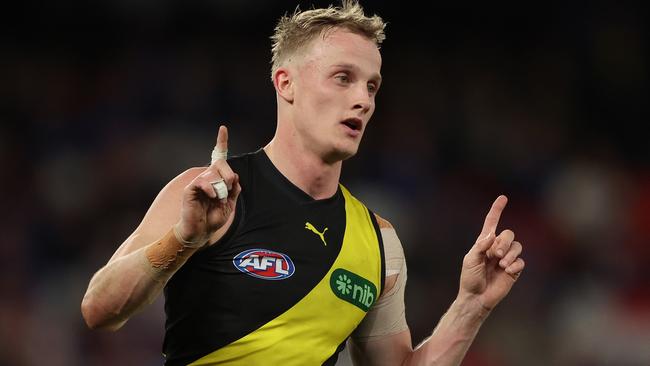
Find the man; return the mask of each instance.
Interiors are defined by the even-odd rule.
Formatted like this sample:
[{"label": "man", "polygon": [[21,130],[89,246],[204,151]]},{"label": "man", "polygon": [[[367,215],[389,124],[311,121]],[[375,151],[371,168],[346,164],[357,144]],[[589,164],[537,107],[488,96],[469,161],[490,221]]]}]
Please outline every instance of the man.
[{"label": "man", "polygon": [[378,16],[366,17],[356,1],[344,1],[342,7],[297,12],[280,20],[274,36],[272,78],[277,98],[277,129],[272,141],[260,151],[226,160],[228,133],[224,126],[220,126],[212,164],[206,168],[192,168],[180,174],[162,189],[141,223],[102,269],[94,275],[82,303],[83,316],[90,328],[118,329],[135,313],[165,290],[167,322],[164,349],[167,365],[256,364],[265,363],[287,365],[332,364],[349,337],[354,362],[366,365],[458,365],[488,314],[509,291],[523,269],[522,248],[510,230],[495,234],[507,198],[499,196],[489,211],[477,240],[464,259],[458,295],[430,337],[414,350],[404,315],[405,260],[399,239],[390,223],[374,214],[339,184],[342,161],[354,155],[375,107],[375,97],[381,83],[381,57],[378,48],[384,37],[384,23]]}]

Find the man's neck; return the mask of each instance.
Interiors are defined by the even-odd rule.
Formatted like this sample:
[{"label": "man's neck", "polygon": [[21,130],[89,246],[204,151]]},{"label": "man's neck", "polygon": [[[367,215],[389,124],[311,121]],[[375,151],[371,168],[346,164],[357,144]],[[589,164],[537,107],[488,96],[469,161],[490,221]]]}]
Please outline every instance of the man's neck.
[{"label": "man's neck", "polygon": [[333,196],[337,192],[341,170],[342,162],[339,161],[333,164],[326,163],[324,160],[312,152],[306,150],[295,145],[279,142],[276,136],[264,149],[267,155],[276,168],[291,182],[314,199],[325,199]]}]

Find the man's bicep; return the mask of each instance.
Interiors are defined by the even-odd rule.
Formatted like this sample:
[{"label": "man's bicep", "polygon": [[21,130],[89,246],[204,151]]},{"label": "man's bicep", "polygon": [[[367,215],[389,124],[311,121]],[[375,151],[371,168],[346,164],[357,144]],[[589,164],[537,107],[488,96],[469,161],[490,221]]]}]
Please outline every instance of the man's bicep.
[{"label": "man's bicep", "polygon": [[201,168],[191,168],[180,174],[169,182],[158,194],[147,211],[138,227],[134,231],[120,246],[109,260],[109,263],[121,257],[129,254],[159,239],[167,233],[170,229],[179,219],[182,200],[183,189],[199,174],[205,169]]},{"label": "man's bicep", "polygon": [[364,319],[351,336],[351,354],[356,364],[383,365],[393,365],[398,364],[409,355],[412,349],[410,334],[405,316],[404,294],[407,277],[407,269],[402,246],[393,226],[385,220],[377,217],[380,226],[385,255],[385,266],[386,276],[384,289],[381,296],[368,312]]},{"label": "man's bicep", "polygon": [[407,275],[404,263],[401,270],[398,274],[387,277],[386,283],[393,283],[391,287],[386,290],[368,312],[362,321],[352,334],[351,336],[355,341],[366,342],[402,332],[408,329],[405,314],[404,293]]},{"label": "man's bicep", "polygon": [[355,340],[365,341],[375,338],[398,333],[408,329],[405,317],[404,293],[407,279],[407,268],[402,246],[394,228],[390,223],[379,216],[375,215],[379,224],[384,249],[385,265],[385,275],[384,288],[378,300],[371,308],[352,335]]},{"label": "man's bicep", "polygon": [[354,365],[359,366],[391,366],[402,365],[412,351],[411,335],[408,329],[395,334],[375,338],[371,340],[361,341],[351,338],[349,342],[350,355]]}]

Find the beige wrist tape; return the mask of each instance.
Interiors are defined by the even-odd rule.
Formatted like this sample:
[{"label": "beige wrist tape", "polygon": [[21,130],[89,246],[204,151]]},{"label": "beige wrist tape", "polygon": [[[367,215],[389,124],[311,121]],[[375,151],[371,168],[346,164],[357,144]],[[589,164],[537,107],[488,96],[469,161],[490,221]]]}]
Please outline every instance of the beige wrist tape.
[{"label": "beige wrist tape", "polygon": [[145,255],[153,269],[160,271],[164,271],[170,269],[176,269],[186,261],[197,249],[188,247],[179,241],[179,240],[171,228],[162,238],[146,247],[145,250]]}]

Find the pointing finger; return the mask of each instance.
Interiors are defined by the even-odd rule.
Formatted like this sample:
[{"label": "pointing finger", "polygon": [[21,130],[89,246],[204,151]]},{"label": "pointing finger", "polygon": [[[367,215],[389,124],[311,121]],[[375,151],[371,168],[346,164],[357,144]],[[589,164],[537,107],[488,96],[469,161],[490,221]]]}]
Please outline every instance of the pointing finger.
[{"label": "pointing finger", "polygon": [[502,195],[497,197],[486,216],[482,230],[479,236],[481,238],[491,233],[495,233],[502,213],[506,205],[508,200],[506,196]]},{"label": "pointing finger", "polygon": [[213,163],[218,160],[224,160],[227,158],[228,146],[228,131],[226,126],[222,125],[219,127],[218,134],[216,144],[214,149],[213,149],[211,162]]},{"label": "pointing finger", "polygon": [[219,127],[217,139],[216,146],[217,151],[222,152],[227,152],[228,148],[228,130],[226,126],[222,125]]}]

